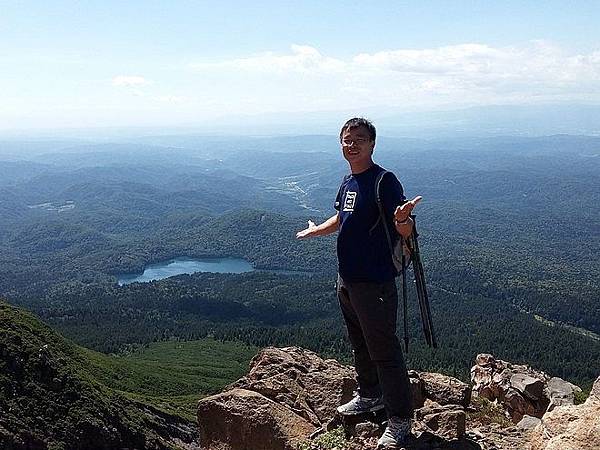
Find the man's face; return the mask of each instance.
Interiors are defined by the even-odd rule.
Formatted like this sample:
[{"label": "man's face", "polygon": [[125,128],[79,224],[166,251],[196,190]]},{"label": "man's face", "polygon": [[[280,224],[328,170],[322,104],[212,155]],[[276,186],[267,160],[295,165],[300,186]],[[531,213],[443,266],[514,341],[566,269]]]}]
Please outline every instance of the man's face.
[{"label": "man's face", "polygon": [[374,149],[375,142],[371,140],[368,130],[364,126],[360,126],[343,131],[341,144],[344,157],[350,164],[365,164],[371,160],[372,153]]}]

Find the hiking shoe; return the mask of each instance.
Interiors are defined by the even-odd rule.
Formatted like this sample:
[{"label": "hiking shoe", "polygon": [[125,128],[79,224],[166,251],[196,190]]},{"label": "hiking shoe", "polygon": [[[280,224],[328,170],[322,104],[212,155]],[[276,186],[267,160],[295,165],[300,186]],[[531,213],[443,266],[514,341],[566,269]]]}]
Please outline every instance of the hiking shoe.
[{"label": "hiking shoe", "polygon": [[356,395],[353,399],[337,408],[337,412],[342,415],[357,415],[370,412],[375,412],[384,408],[384,405],[381,397],[376,397],[372,398]]},{"label": "hiking shoe", "polygon": [[379,439],[377,445],[377,449],[392,448],[406,443],[411,432],[411,420],[392,416],[388,420],[387,426],[383,434]]}]

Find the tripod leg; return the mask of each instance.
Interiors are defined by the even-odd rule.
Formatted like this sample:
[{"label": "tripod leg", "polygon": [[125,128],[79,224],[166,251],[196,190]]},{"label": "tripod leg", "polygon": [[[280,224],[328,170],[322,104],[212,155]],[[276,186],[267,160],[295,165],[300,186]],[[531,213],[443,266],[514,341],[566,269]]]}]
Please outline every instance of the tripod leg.
[{"label": "tripod leg", "polygon": [[413,241],[413,245],[415,252],[415,259],[413,268],[415,271],[415,280],[418,280],[417,285],[419,296],[419,302],[422,307],[423,323],[425,334],[428,345],[435,348],[437,347],[431,314],[425,279],[424,272],[419,251],[418,242],[415,238]]},{"label": "tripod leg", "polygon": [[401,258],[402,270],[402,287],[403,309],[404,335],[404,342],[405,352],[408,353],[409,340],[407,318],[407,297],[406,274],[406,258],[404,252],[404,240],[402,236],[400,236],[400,241],[402,254]]}]

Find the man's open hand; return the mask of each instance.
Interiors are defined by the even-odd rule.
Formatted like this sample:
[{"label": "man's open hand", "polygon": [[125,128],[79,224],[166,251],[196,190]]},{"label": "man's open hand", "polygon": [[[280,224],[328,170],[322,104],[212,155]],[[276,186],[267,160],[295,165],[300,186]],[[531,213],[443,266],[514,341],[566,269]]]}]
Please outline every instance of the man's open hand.
[{"label": "man's open hand", "polygon": [[422,200],[422,196],[417,196],[412,200],[408,201],[402,205],[397,207],[394,213],[394,219],[398,222],[404,222],[410,215],[415,206]]},{"label": "man's open hand", "polygon": [[316,228],[316,224],[312,221],[308,219],[308,227],[305,229],[301,231],[297,232],[296,237],[298,239],[304,239],[302,238],[310,237],[310,235],[314,230]]}]

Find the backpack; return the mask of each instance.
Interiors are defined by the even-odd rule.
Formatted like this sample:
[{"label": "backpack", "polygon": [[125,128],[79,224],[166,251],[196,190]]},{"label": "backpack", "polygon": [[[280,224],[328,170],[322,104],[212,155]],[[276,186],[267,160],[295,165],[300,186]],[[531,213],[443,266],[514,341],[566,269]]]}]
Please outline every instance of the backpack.
[{"label": "backpack", "polygon": [[385,217],[385,213],[381,199],[380,188],[382,178],[389,172],[383,169],[378,175],[375,182],[376,199],[380,215],[377,221],[371,229],[371,231],[377,226],[380,221],[382,222],[391,254],[393,263],[398,273],[401,273],[403,268],[407,268],[411,262],[411,256],[407,246],[404,244],[404,240],[402,236],[399,236],[394,245],[392,238],[392,235],[389,229],[388,222]]}]

